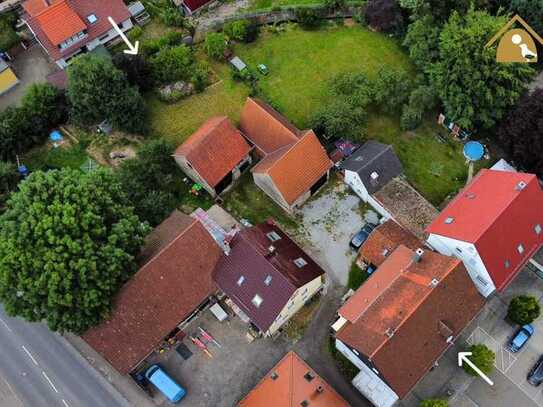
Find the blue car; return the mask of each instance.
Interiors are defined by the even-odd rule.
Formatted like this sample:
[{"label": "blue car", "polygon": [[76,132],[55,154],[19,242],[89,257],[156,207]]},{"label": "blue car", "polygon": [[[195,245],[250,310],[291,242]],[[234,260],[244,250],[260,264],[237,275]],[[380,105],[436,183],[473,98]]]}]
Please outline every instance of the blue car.
[{"label": "blue car", "polygon": [[186,390],[183,388],[176,382],[159,366],[157,364],[153,365],[146,371],[145,376],[156,388],[162,392],[165,397],[172,403],[178,403],[186,394]]},{"label": "blue car", "polygon": [[519,351],[526,343],[529,339],[534,333],[534,329],[532,325],[528,324],[523,326],[519,329],[511,340],[508,346],[509,350],[514,353]]},{"label": "blue car", "polygon": [[360,249],[361,245],[365,242],[371,233],[376,227],[377,226],[370,223],[368,223],[363,226],[363,228],[351,239],[350,244],[351,247],[356,250]]}]

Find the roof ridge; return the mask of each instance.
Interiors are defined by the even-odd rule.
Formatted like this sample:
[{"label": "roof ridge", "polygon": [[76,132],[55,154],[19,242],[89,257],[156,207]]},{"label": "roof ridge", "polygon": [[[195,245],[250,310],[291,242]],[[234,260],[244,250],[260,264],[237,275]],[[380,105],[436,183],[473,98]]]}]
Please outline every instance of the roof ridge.
[{"label": "roof ridge", "polygon": [[[285,151],[280,155],[279,156],[276,161],[272,163],[272,164],[266,171],[267,175],[273,169],[275,165],[295,148],[308,134],[306,133],[300,138],[289,145],[285,145],[285,146],[280,148],[285,148]],[[279,149],[274,152],[277,152],[281,149]]]},{"label": "roof ridge", "polygon": [[[295,138],[299,139],[297,134],[301,131],[293,124],[283,115],[266,102],[257,98],[248,97],[253,103],[257,105],[259,109],[263,111],[269,115],[285,129]],[[280,116],[283,120],[278,119],[280,118],[275,117],[274,113]],[[270,108],[273,112],[271,112],[266,108]],[[289,124],[292,128],[289,127],[285,122]],[[296,131],[292,130],[293,127]]]}]

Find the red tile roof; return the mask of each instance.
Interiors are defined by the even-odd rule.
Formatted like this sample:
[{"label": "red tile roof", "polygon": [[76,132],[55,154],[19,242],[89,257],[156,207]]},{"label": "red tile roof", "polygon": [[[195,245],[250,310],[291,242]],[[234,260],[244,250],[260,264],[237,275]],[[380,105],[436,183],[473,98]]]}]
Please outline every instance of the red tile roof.
[{"label": "red tile roof", "polygon": [[[265,333],[275,320],[296,290],[324,274],[324,270],[317,264],[276,225],[271,222],[267,222],[241,231],[235,236],[230,245],[231,249],[229,255],[222,256],[212,276],[218,285],[250,318],[253,323]],[[292,260],[302,257],[308,263],[301,268],[297,267]],[[256,293],[263,299],[262,304],[258,307],[251,303]],[[266,235],[273,231],[281,237],[273,243]],[[269,256],[269,248],[272,244],[275,249],[274,255]],[[271,276],[271,283],[265,284],[266,276]],[[243,275],[243,283],[238,286],[238,281]]]},{"label": "red tile roof", "polygon": [[212,0],[183,0],[183,2],[191,12],[193,12],[210,2]]},{"label": "red tile roof", "polygon": [[251,148],[241,134],[231,123],[226,116],[212,118],[207,121],[175,151],[174,155],[185,156],[192,166],[209,185],[214,187],[244,159],[249,153]]},{"label": "red tile roof", "polygon": [[212,271],[221,254],[221,250],[200,222],[176,211],[151,233],[139,259],[144,263],[140,269],[122,288],[116,298],[112,315],[100,325],[89,330],[83,335],[83,339],[110,362],[115,369],[124,374],[129,373],[184,319],[209,296],[215,292],[216,287],[211,278]]},{"label": "red tile roof", "polygon": [[[303,401],[307,401],[309,406],[316,407],[348,407],[349,405],[341,396],[308,365],[295,353],[291,351],[258,383],[244,399],[239,402],[238,407],[254,407],[275,406],[279,407],[296,406],[301,406]],[[308,372],[313,377],[309,382],[306,378]],[[271,378],[274,373],[277,377]]]},{"label": "red tile roof", "polygon": [[306,192],[322,177],[326,174],[333,164],[326,153],[313,131],[311,130],[305,132],[297,142],[293,144],[267,156],[251,170],[255,173],[266,173],[271,177],[275,185],[287,203],[292,204],[302,195]]},{"label": "red tile roof", "polygon": [[[413,252],[404,246],[399,246],[394,252],[357,291],[340,310],[340,314],[351,308],[352,313],[345,314],[355,322],[346,324],[337,334],[337,338],[367,357],[374,365],[382,377],[397,394],[401,398],[405,397],[415,384],[426,374],[433,364],[449,346],[447,339],[450,335],[455,339],[469,322],[474,318],[484,305],[484,299],[478,292],[461,261],[453,257],[444,256],[434,252],[426,251],[419,262],[412,262]],[[367,296],[357,295],[360,290],[370,295]],[[388,277],[379,277],[379,273],[385,273]],[[436,285],[431,284],[434,278]]]},{"label": "red tile roof", "polygon": [[246,137],[257,149],[263,155],[269,154],[286,145],[290,145],[298,140],[299,130],[294,126],[283,116],[266,103],[258,99],[248,98],[241,113],[240,122],[240,128]]},{"label": "red tile roof", "polygon": [[401,244],[402,244],[413,250],[424,247],[425,245],[410,232],[390,218],[375,229],[361,247],[359,254],[359,260],[379,267],[389,255]]},{"label": "red tile roof", "polygon": [[[67,57],[91,41],[107,33],[112,27],[108,20],[109,15],[117,22],[120,23],[130,18],[130,12],[122,0],[58,0],[52,1],[50,6],[46,7],[43,0],[28,0],[23,4],[26,14],[22,17],[38,38],[51,57],[56,60]],[[75,22],[77,18],[85,26],[78,31],[87,28],[87,37],[62,51],[58,48],[58,44],[76,33],[67,33],[81,25]],[[97,17],[97,22],[91,25],[86,18],[92,14]],[[62,19],[66,19],[69,23],[64,26]],[[66,30],[67,26],[71,30]]]},{"label": "red tile roof", "polygon": [[[503,290],[518,273],[529,259],[543,244],[543,233],[537,234],[534,229],[538,223],[543,228],[543,192],[536,176],[531,174],[483,169],[450,203],[426,230],[427,232],[474,244],[498,290]],[[523,244],[524,253],[518,253],[518,244]],[[517,188],[521,181],[525,186],[521,189]],[[509,268],[504,267],[507,259],[510,264]],[[453,220],[449,223],[444,222],[449,218]]]}]

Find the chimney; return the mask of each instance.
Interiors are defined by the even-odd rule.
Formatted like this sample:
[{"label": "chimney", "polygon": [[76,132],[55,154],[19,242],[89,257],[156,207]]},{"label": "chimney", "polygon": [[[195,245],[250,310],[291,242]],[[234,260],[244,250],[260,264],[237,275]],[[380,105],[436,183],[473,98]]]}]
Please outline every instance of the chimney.
[{"label": "chimney", "polygon": [[316,393],[320,394],[324,392],[324,387],[321,385],[319,385],[316,389]]},{"label": "chimney", "polygon": [[378,182],[379,174],[375,171],[370,174],[370,182],[374,185],[376,185]]},{"label": "chimney", "polygon": [[265,256],[267,258],[268,258],[272,257],[274,254],[276,249],[275,248],[273,245],[271,245],[268,247],[268,251]]},{"label": "chimney", "polygon": [[518,183],[515,188],[517,191],[521,191],[525,188],[527,184],[523,181],[522,181],[518,182]]},{"label": "chimney", "polygon": [[413,262],[418,263],[420,262],[423,256],[424,252],[424,250],[420,248],[418,248],[415,252],[414,256],[413,257]]}]

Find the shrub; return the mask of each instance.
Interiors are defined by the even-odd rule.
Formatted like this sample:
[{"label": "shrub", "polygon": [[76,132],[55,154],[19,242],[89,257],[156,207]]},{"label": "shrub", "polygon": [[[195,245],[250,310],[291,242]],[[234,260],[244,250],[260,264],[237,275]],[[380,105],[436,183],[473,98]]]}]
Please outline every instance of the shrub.
[{"label": "shrub", "polygon": [[440,399],[428,399],[420,402],[419,407],[448,407],[448,403],[446,400]]},{"label": "shrub", "polygon": [[422,114],[419,108],[413,107],[409,105],[405,105],[403,109],[400,121],[400,126],[402,130],[413,130],[421,124],[422,120]]},{"label": "shrub", "polygon": [[238,20],[226,24],[224,27],[224,33],[231,39],[248,43],[252,42],[256,39],[258,32],[257,26],[253,24],[248,20]]},{"label": "shrub", "polygon": [[199,92],[203,91],[209,83],[209,67],[202,63],[197,65],[196,65],[194,69],[192,74],[191,81],[193,83],[195,91]]},{"label": "shrub", "polygon": [[394,33],[396,34],[401,33],[404,28],[404,18],[401,9],[395,0],[369,0],[366,5],[365,12],[366,23],[373,28],[379,31],[387,33]]},{"label": "shrub", "polygon": [[342,137],[348,137],[354,140],[362,140],[364,133],[365,125],[367,121],[367,116],[366,111],[362,107],[354,105],[343,99],[338,99],[330,103],[324,105],[316,112],[311,121],[311,126],[319,136],[323,137],[328,140],[333,140]]},{"label": "shrub", "polygon": [[127,35],[128,38],[133,42],[134,42],[139,39],[142,35],[143,33],[143,29],[139,26],[134,26],[129,32]]},{"label": "shrub", "polygon": [[160,19],[165,26],[172,27],[184,27],[184,18],[180,11],[171,5],[164,8],[160,14]]},{"label": "shrub", "polygon": [[295,11],[296,18],[298,22],[303,28],[310,29],[316,28],[320,23],[320,12],[316,9],[305,7],[298,7]]},{"label": "shrub", "polygon": [[531,323],[540,316],[540,306],[537,299],[535,297],[522,295],[512,299],[509,305],[508,310],[507,316],[510,320],[519,324],[519,325],[523,325]]},{"label": "shrub", "polygon": [[20,40],[14,29],[14,25],[16,21],[15,13],[8,13],[0,17],[0,50],[8,50],[18,44]]},{"label": "shrub", "polygon": [[211,57],[218,60],[223,59],[225,52],[227,48],[226,38],[224,34],[211,32],[206,35],[204,43],[204,48],[207,54]]},{"label": "shrub", "polygon": [[167,47],[171,47],[176,46],[182,44],[183,34],[175,31],[171,31],[163,36],[157,39],[152,39],[141,42],[141,53],[145,56],[151,56],[155,54],[161,50]]},{"label": "shrub", "polygon": [[411,86],[411,80],[405,71],[392,69],[388,67],[385,67],[380,70],[374,83],[374,95],[375,103],[382,107],[385,112],[392,113],[398,110],[407,100]]},{"label": "shrub", "polygon": [[349,103],[364,107],[373,102],[375,93],[373,84],[364,73],[344,73],[336,76],[331,81],[331,90],[334,95],[344,97]]},{"label": "shrub", "polygon": [[[467,358],[479,369],[484,373],[487,374],[491,373],[493,369],[495,360],[495,353],[483,344],[475,344],[470,347],[468,351],[473,354]],[[466,363],[464,361],[463,366],[465,372],[472,376],[478,376],[478,373]]]},{"label": "shrub", "polygon": [[331,11],[343,9],[346,5],[346,0],[324,0],[324,5],[327,9]]},{"label": "shrub", "polygon": [[152,75],[156,84],[165,84],[174,82],[180,80],[189,80],[194,72],[193,66],[194,62],[194,58],[192,50],[185,45],[163,48],[151,58]]}]

